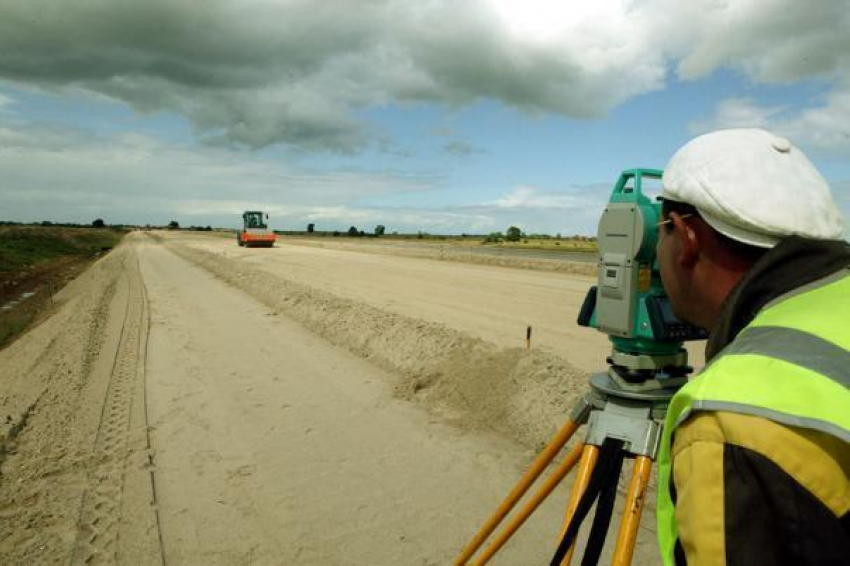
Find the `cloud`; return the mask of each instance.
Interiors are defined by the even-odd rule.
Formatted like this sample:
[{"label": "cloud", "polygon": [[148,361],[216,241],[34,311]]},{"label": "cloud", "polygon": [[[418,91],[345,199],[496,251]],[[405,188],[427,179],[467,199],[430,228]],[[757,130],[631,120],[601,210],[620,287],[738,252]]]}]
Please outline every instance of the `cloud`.
[{"label": "cloud", "polygon": [[453,140],[446,143],[443,147],[443,151],[449,154],[464,157],[479,151],[470,143],[458,140]]},{"label": "cloud", "polygon": [[520,186],[512,192],[497,199],[492,205],[500,209],[518,209],[537,210],[560,209],[571,209],[580,208],[590,204],[597,204],[600,196],[594,190],[584,193],[546,192],[534,187]]},{"label": "cloud", "polygon": [[[833,88],[821,99],[812,101],[802,110],[760,104],[752,99],[733,98],[720,102],[711,119],[692,124],[692,130],[699,131],[728,127],[764,127],[787,136],[807,149],[826,155],[850,157],[850,56],[850,33],[850,4],[845,0],[834,0],[814,3],[798,2],[791,0],[745,0],[729,3],[706,0],[698,5],[665,0],[654,4],[653,9],[664,10],[670,42],[668,48],[680,78],[694,80],[708,75],[720,68],[736,69],[757,83],[786,84],[802,80],[819,80]],[[689,17],[699,12],[700,18]]]},{"label": "cloud", "polygon": [[490,218],[490,230],[504,231],[508,226],[515,225],[530,233],[594,234],[602,211],[610,191],[610,183],[595,183],[597,184],[577,185],[557,190],[546,190],[530,186],[520,186],[493,201],[469,204],[457,208],[465,213]]},{"label": "cloud", "polygon": [[15,103],[14,99],[1,93],[0,94],[0,112],[3,112]]},{"label": "cloud", "polygon": [[739,69],[755,81],[780,83],[815,77],[846,80],[850,65],[846,55],[850,50],[850,36],[847,32],[850,21],[850,10],[846,0],[833,0],[811,3],[788,0],[741,0],[734,2],[711,0],[684,3],[673,0],[663,0],[648,4],[647,10],[658,16],[659,29],[666,33],[669,53],[677,62],[677,71],[684,79],[694,79],[706,76],[723,67]]},{"label": "cloud", "polygon": [[334,230],[344,230],[352,225],[362,230],[371,231],[378,224],[385,225],[388,232],[413,233],[421,231],[440,234],[487,233],[501,227],[493,216],[489,215],[444,208],[372,207],[339,206],[325,207],[306,206],[273,211],[278,222],[288,223],[297,230],[306,228],[306,223],[314,223],[317,230],[327,231]]},{"label": "cloud", "polygon": [[3,173],[0,207],[6,219],[91,222],[91,214],[107,217],[109,222],[160,223],[178,215],[207,216],[204,224],[235,225],[239,212],[251,208],[267,208],[347,206],[362,198],[377,198],[383,195],[431,190],[443,182],[442,175],[383,170],[334,169],[323,171],[285,164],[274,158],[209,147],[188,147],[165,143],[140,134],[95,135],[87,131],[70,128],[0,124],[0,169]]},{"label": "cloud", "polygon": [[850,91],[850,11],[847,0],[825,0],[813,4],[791,0],[693,1],[663,0],[566,3],[553,0],[505,0],[433,1],[371,0],[357,3],[302,0],[209,0],[201,4],[190,0],[64,0],[0,0],[0,78],[51,90],[80,89],[125,102],[141,112],[168,110],[186,116],[206,142],[259,148],[278,143],[307,151],[355,152],[380,139],[381,133],[358,115],[358,110],[389,104],[439,104],[461,106],[489,99],[530,114],[553,113],[576,118],[598,118],[632,97],[663,88],[671,67],[685,80],[699,79],[722,67],[736,69],[757,82],[790,82],[814,77],[837,83],[843,93]]},{"label": "cloud", "polygon": [[184,225],[235,227],[243,210],[260,209],[269,212],[276,229],[303,229],[310,221],[322,230],[344,230],[353,225],[368,231],[378,224],[386,225],[389,232],[482,233],[505,230],[515,224],[530,233],[593,233],[610,187],[608,183],[546,191],[532,186],[521,186],[493,200],[448,206],[401,207],[358,204],[364,200],[378,201],[386,195],[437,190],[445,186],[445,178],[438,174],[380,170],[333,169],[324,171],[286,164],[273,157],[205,146],[193,147],[166,143],[145,135],[130,133],[99,135],[80,129],[0,123],[0,170],[4,171],[0,199],[3,219],[90,222],[99,216],[111,223],[164,224],[173,219]]},{"label": "cloud", "polygon": [[0,0],[0,78],[52,90],[81,89],[123,101],[142,112],[169,110],[185,115],[211,144],[223,141],[253,148],[280,143],[307,150],[357,151],[375,137],[370,125],[355,117],[356,110],[382,104],[436,103],[457,106],[490,99],[527,112],[552,112],[580,118],[600,116],[631,96],[662,87],[666,70],[660,54],[651,48],[648,27],[626,21],[627,3],[613,3],[620,16],[593,23],[590,17],[568,21],[544,43],[511,24],[522,16],[485,0],[414,2],[381,0],[359,3],[316,3],[311,1],[213,0],[200,4],[186,0],[150,0],[144,3],[108,0],[69,0],[65,2]]},{"label": "cloud", "polygon": [[355,205],[337,206],[285,206],[268,209],[280,223],[293,225],[298,229],[312,221],[319,230],[347,229],[351,225],[368,231],[378,224],[384,224],[389,232],[414,233],[420,231],[444,234],[485,234],[497,231],[503,232],[510,226],[517,226],[527,233],[568,234],[595,235],[600,214],[610,191],[610,183],[601,183],[571,187],[556,191],[546,191],[533,187],[519,187],[494,201],[476,202],[451,206],[413,207],[388,207],[378,206],[364,207]]},{"label": "cloud", "polygon": [[827,95],[821,104],[791,111],[784,107],[767,107],[759,105],[751,99],[727,99],[720,103],[711,119],[691,124],[691,129],[696,133],[701,133],[716,129],[736,127],[761,127],[787,137],[814,155],[821,155],[829,157],[850,158],[850,90],[846,91],[835,91]]},{"label": "cloud", "polygon": [[715,110],[715,114],[710,120],[695,122],[690,125],[690,130],[694,133],[703,133],[716,129],[748,127],[767,127],[771,118],[787,110],[783,106],[761,107],[752,98],[730,98],[720,102]]}]

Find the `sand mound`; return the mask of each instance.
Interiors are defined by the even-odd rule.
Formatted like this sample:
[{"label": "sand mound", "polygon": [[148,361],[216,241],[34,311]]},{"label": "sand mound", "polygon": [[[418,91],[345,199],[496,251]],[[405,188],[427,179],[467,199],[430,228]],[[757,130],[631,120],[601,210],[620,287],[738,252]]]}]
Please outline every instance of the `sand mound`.
[{"label": "sand mound", "polygon": [[395,390],[399,396],[419,402],[463,427],[479,427],[495,429],[531,447],[546,441],[566,417],[579,396],[586,388],[586,375],[546,350],[505,349],[445,326],[389,312],[274,276],[239,261],[202,250],[169,244],[171,250],[207,270],[226,282],[245,291],[278,313],[299,321],[308,329],[335,344],[348,349],[398,376]]}]

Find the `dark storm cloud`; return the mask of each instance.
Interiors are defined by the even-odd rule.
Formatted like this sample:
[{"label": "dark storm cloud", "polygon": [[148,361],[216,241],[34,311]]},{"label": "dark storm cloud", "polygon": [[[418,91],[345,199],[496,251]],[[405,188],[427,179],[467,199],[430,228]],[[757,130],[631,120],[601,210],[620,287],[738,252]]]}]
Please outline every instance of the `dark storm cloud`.
[{"label": "dark storm cloud", "polygon": [[657,65],[649,75],[611,84],[626,61],[605,63],[595,70],[582,69],[571,50],[521,42],[510,34],[485,2],[404,3],[390,0],[355,2],[148,1],[144,2],[87,0],[0,2],[0,77],[48,89],[81,88],[127,102],[139,111],[172,110],[184,115],[212,142],[222,139],[255,148],[280,142],[306,149],[354,150],[375,134],[351,112],[380,103],[433,102],[459,105],[490,98],[527,111],[551,111],[582,117],[598,115],[630,95],[660,86],[663,69]]},{"label": "dark storm cloud", "polygon": [[722,5],[711,1],[682,3],[671,0],[641,2],[611,1],[598,7],[548,5],[556,31],[548,34],[523,24],[520,6],[499,0],[433,1],[372,0],[329,2],[310,0],[145,0],[0,0],[0,78],[51,90],[82,89],[122,100],[141,112],[171,110],[189,118],[201,138],[212,144],[233,143],[255,149],[280,142],[304,150],[354,151],[382,136],[356,116],[358,110],[388,104],[435,103],[459,106],[490,99],[528,113],[556,113],[577,118],[597,118],[635,95],[662,88],[669,68],[676,66],[684,79],[702,77],[723,66],[736,67],[756,80],[785,81],[819,75],[847,86],[848,0],[834,0],[811,5],[793,0],[748,0]]}]

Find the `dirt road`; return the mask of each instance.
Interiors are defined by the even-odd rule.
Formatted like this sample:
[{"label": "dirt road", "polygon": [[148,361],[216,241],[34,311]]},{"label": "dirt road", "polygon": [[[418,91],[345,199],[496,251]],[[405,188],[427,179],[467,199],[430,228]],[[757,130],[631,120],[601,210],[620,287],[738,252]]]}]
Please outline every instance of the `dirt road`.
[{"label": "dirt road", "polygon": [[[509,488],[585,388],[586,372],[604,358],[608,344],[593,332],[571,330],[575,306],[587,289],[588,279],[556,274],[288,246],[265,250],[241,250],[223,239],[135,234],[56,297],[53,316],[0,354],[0,415],[4,420],[0,450],[0,555],[4,563],[241,564],[444,564],[449,562]],[[567,496],[564,486],[497,558],[500,564],[545,564],[551,555]],[[636,564],[656,563],[651,514],[642,527]],[[535,349],[523,348],[525,325],[535,326]]]}]

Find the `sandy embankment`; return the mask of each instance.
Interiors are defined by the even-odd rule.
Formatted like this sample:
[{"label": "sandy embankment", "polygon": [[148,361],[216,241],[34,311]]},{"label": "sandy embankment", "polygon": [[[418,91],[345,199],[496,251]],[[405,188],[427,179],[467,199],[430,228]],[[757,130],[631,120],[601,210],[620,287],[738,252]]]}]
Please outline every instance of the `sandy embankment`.
[{"label": "sandy embankment", "polygon": [[[547,350],[504,347],[448,326],[375,306],[373,295],[357,301],[321,290],[317,286],[327,279],[317,258],[308,268],[313,285],[297,283],[285,272],[299,262],[294,257],[280,258],[264,249],[258,254],[206,246],[203,239],[178,237],[164,239],[172,251],[209,271],[227,283],[244,291],[278,313],[296,320],[318,335],[355,353],[395,375],[397,395],[424,405],[464,430],[473,428],[495,430],[527,446],[539,448],[563,422],[580,395],[587,390],[587,372],[576,368],[562,357]],[[641,528],[634,565],[657,562],[654,534],[654,496],[650,494]],[[591,360],[605,359],[607,340],[593,347],[581,357]],[[613,522],[606,553],[610,549],[617,525]],[[337,279],[347,280],[348,271],[339,270]],[[349,289],[336,288],[347,296],[357,296]],[[621,496],[629,480],[625,475],[621,482]],[[379,280],[384,271],[374,270],[374,281]],[[352,276],[357,280],[363,269],[362,264]],[[504,495],[494,493],[494,502]],[[579,286],[586,290],[584,278]],[[578,329],[592,336],[594,332]]]},{"label": "sandy embankment", "polygon": [[397,394],[427,406],[466,428],[474,426],[497,430],[529,446],[538,446],[550,437],[586,389],[586,374],[557,356],[543,349],[503,348],[443,325],[403,316],[273,276],[244,262],[190,247],[171,245],[171,250],[303,325],[332,343],[343,346],[400,377],[396,390]]},{"label": "sandy embankment", "polygon": [[[511,487],[529,452],[501,435],[452,425],[412,403],[392,396],[399,377],[346,348],[334,346],[290,318],[160,246],[143,246],[140,250],[142,269],[150,291],[152,315],[148,383],[160,514],[166,560],[171,563],[214,564],[448,564],[496,502]],[[553,498],[500,557],[499,564],[542,563],[549,557],[552,540],[563,518],[563,494]]]}]

